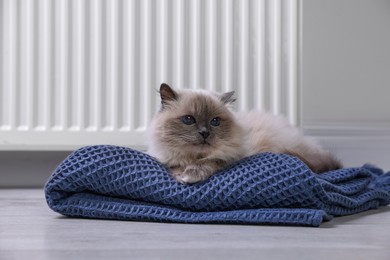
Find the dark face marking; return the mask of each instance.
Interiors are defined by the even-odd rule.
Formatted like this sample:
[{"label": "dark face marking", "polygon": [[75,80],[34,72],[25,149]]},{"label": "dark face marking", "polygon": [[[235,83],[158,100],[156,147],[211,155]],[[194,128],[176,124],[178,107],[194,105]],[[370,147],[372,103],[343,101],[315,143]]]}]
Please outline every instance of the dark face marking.
[{"label": "dark face marking", "polygon": [[165,128],[166,137],[172,145],[187,148],[193,146],[204,146],[204,148],[216,146],[222,140],[229,140],[233,134],[234,123],[232,115],[228,109],[222,101],[218,101],[206,95],[200,94],[196,94],[187,102],[182,104],[176,108],[173,108],[179,111],[171,111],[177,114],[180,113],[178,117],[173,117],[168,120],[164,126]]}]

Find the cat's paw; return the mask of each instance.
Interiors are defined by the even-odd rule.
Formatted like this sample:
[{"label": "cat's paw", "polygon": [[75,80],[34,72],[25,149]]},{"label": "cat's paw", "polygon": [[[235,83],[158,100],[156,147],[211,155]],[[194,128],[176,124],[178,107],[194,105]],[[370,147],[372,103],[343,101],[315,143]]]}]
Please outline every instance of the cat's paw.
[{"label": "cat's paw", "polygon": [[192,166],[187,166],[184,172],[177,174],[175,177],[177,181],[183,184],[193,184],[204,180],[208,178],[209,176],[210,175],[201,168],[202,167]]},{"label": "cat's paw", "polygon": [[202,181],[197,178],[191,175],[182,174],[178,176],[176,176],[176,180],[180,183],[185,184],[193,184],[198,182],[200,181]]}]

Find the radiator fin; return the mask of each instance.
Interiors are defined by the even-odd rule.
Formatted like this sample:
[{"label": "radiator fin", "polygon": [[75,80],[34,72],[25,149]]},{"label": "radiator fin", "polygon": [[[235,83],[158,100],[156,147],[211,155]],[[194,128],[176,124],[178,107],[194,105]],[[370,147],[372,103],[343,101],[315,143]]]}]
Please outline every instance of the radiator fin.
[{"label": "radiator fin", "polygon": [[159,104],[157,89],[161,83],[165,82],[177,88],[203,88],[218,91],[235,90],[238,98],[236,106],[238,110],[262,109],[286,115],[292,123],[299,123],[299,1],[265,0],[158,0],[111,0],[1,0],[0,13],[0,149],[63,149],[98,143],[110,143],[143,147],[145,130]]}]

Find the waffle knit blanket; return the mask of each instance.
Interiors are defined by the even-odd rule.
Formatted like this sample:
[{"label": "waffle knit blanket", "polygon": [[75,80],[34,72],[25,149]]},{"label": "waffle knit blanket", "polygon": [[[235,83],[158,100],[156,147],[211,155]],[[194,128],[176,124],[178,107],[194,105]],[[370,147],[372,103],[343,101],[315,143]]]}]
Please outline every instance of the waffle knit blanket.
[{"label": "waffle knit blanket", "polygon": [[48,205],[53,210],[66,216],[77,217],[142,221],[197,223],[264,224],[318,226],[324,221],[329,220],[333,217],[353,214],[386,205],[390,203],[390,172],[385,174],[379,169],[368,165],[358,168],[350,168],[333,171],[318,175],[314,174],[303,162],[290,155],[265,153],[246,158],[217,173],[205,182],[189,185],[178,184],[169,174],[167,169],[152,157],[139,151],[124,147],[100,145],[81,148],[73,153],[60,164],[49,179],[45,187],[45,193]]}]

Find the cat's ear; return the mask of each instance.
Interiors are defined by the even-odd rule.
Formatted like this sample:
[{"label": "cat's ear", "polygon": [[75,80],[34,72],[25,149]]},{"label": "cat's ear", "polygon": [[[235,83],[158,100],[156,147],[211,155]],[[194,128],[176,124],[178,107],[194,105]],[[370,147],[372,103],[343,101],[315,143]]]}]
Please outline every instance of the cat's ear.
[{"label": "cat's ear", "polygon": [[163,106],[169,101],[173,101],[178,100],[178,95],[168,84],[162,83],[160,87],[160,91],[159,91],[161,99],[161,103]]},{"label": "cat's ear", "polygon": [[228,104],[232,103],[237,99],[234,97],[235,91],[230,91],[232,92],[228,92],[223,94],[222,93],[221,100],[224,104]]}]

